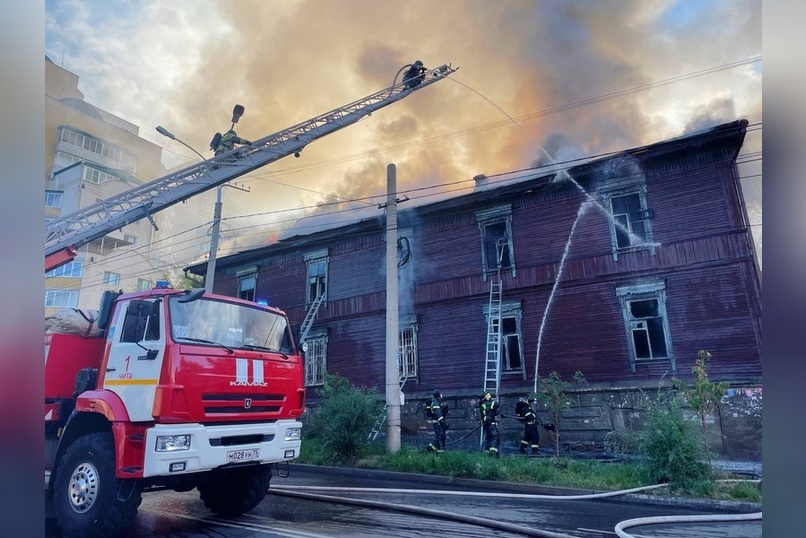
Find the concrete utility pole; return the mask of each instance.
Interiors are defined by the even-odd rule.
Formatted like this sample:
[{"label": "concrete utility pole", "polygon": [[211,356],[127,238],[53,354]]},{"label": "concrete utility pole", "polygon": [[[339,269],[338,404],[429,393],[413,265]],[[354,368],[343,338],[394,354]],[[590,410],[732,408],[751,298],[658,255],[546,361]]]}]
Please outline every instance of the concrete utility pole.
[{"label": "concrete utility pole", "polygon": [[218,186],[216,202],[214,208],[214,213],[210,244],[210,248],[208,258],[207,270],[204,278],[205,290],[208,294],[213,292],[213,288],[217,255],[218,243],[220,228],[222,201],[222,186]]},{"label": "concrete utility pole", "polygon": [[220,228],[222,208],[222,193],[223,187],[231,187],[248,193],[250,189],[237,184],[230,184],[228,183],[217,187],[217,197],[214,209],[213,224],[211,231],[211,237],[207,268],[204,280],[205,286],[205,290],[208,294],[213,292],[218,245],[220,233]]},{"label": "concrete utility pole", "polygon": [[397,238],[396,165],[390,163],[387,167],[387,201],[386,210],[387,214],[386,229],[386,324],[386,395],[387,417],[387,450],[391,453],[397,453],[401,446],[400,415],[400,379],[398,366],[399,338]]}]

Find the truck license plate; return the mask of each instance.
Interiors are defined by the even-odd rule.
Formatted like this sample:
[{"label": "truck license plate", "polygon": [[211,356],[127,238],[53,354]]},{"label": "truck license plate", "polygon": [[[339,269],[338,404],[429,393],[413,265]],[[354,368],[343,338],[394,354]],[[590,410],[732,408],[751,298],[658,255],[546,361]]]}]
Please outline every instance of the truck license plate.
[{"label": "truck license plate", "polygon": [[259,448],[245,450],[227,451],[227,461],[230,462],[243,461],[257,459],[259,458]]}]

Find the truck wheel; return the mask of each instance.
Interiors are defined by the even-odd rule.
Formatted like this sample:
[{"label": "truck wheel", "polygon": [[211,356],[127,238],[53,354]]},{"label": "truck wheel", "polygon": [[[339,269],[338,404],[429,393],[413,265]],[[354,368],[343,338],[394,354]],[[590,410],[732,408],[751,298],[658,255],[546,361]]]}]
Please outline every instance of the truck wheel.
[{"label": "truck wheel", "polygon": [[117,479],[115,475],[115,453],[112,433],[92,433],[76,440],[68,447],[55,472],[53,487],[53,505],[58,525],[65,536],[80,536],[84,538],[100,538],[118,535],[133,522],[142,498],[139,486],[122,488],[127,497],[124,501],[119,498],[120,485],[128,481]]},{"label": "truck wheel", "polygon": [[254,509],[265,497],[270,484],[272,473],[269,465],[265,464],[255,467],[245,467],[212,471],[208,477],[198,486],[201,500],[210,511],[223,516],[237,516]]}]

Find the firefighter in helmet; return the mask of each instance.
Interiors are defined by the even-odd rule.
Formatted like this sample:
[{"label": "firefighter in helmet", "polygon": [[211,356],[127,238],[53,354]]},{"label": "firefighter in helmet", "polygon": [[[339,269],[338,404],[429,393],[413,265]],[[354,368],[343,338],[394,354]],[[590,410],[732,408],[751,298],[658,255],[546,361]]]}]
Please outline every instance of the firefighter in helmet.
[{"label": "firefighter in helmet", "polygon": [[528,401],[521,397],[516,404],[515,414],[517,420],[523,423],[524,427],[523,437],[519,445],[519,452],[525,454],[529,447],[532,454],[538,453],[539,447],[539,436],[537,424],[538,418]]},{"label": "firefighter in helmet", "polygon": [[428,405],[427,412],[428,420],[432,423],[434,431],[434,440],[428,445],[428,450],[440,453],[444,451],[446,440],[446,432],[448,428],[448,424],[446,419],[448,412],[448,406],[443,400],[442,392],[438,390],[433,390],[432,397]]},{"label": "firefighter in helmet", "polygon": [[492,457],[500,457],[500,437],[498,429],[498,423],[499,411],[498,402],[493,399],[490,392],[485,392],[481,397],[479,405],[480,417],[484,434],[484,448]]},{"label": "firefighter in helmet", "polygon": [[407,88],[413,88],[421,83],[424,79],[424,74],[427,70],[424,66],[422,61],[416,60],[409,68],[404,75],[403,80]]},{"label": "firefighter in helmet", "polygon": [[222,136],[214,148],[215,156],[217,156],[225,152],[233,149],[235,144],[248,145],[252,143],[249,140],[239,137],[233,129],[230,129]]}]

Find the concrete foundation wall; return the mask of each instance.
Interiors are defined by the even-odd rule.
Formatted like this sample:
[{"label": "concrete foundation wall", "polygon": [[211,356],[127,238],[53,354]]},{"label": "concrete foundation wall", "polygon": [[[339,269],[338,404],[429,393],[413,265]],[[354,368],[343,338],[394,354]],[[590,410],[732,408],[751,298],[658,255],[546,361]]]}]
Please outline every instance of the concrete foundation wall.
[{"label": "concrete foundation wall", "polygon": [[[657,394],[657,390],[648,391],[635,388],[615,389],[586,388],[568,391],[568,405],[562,412],[559,426],[561,451],[577,451],[634,453],[639,434],[643,430],[649,406]],[[720,403],[716,412],[706,416],[706,440],[713,454],[719,458],[742,461],[761,461],[762,431],[762,390],[760,386],[732,387]],[[448,449],[474,450],[479,448],[481,435],[478,421],[477,396],[452,395],[446,394],[445,399],[450,405],[448,438]],[[404,443],[425,447],[433,436],[432,426],[425,420],[424,411],[428,398],[408,398],[401,410],[401,434]],[[503,417],[500,423],[501,446],[504,451],[515,448],[522,437],[523,427],[514,417],[515,402],[526,394],[505,394],[499,398]],[[536,403],[534,407],[543,423],[552,423],[549,410],[543,405]],[[541,448],[554,447],[552,435],[540,428]],[[699,431],[699,418],[689,411],[685,411],[687,417],[696,422]]]}]

